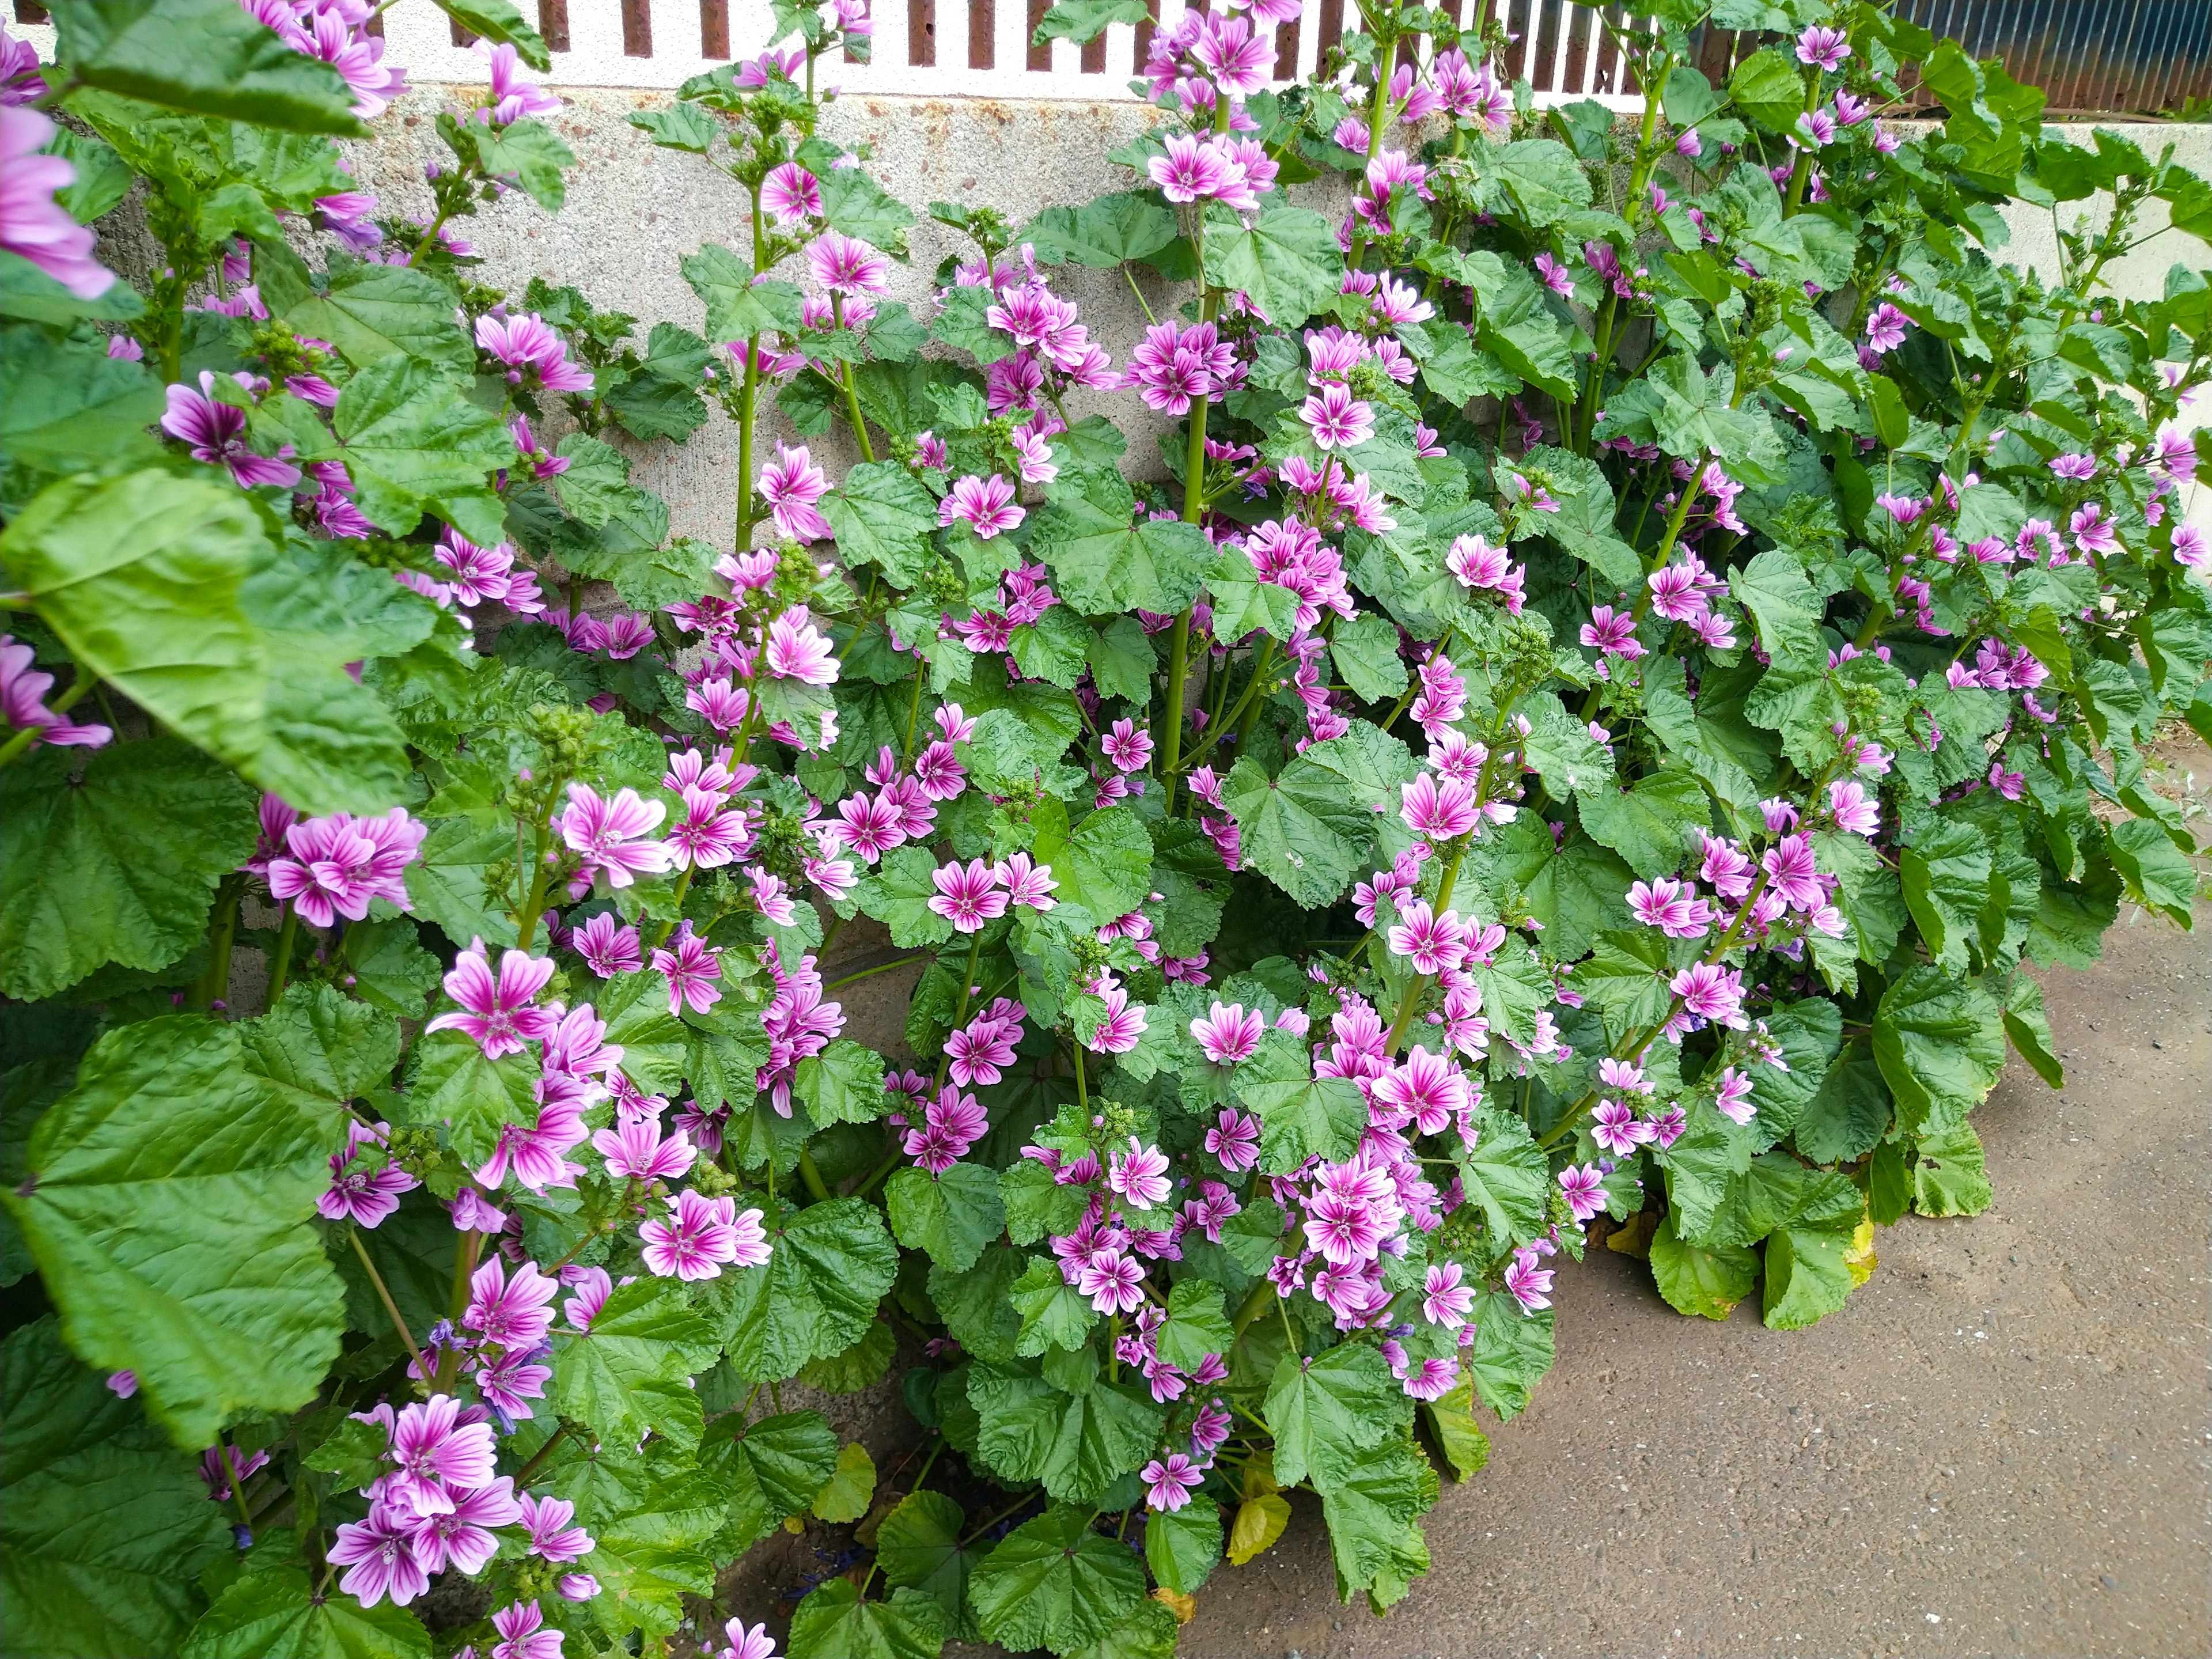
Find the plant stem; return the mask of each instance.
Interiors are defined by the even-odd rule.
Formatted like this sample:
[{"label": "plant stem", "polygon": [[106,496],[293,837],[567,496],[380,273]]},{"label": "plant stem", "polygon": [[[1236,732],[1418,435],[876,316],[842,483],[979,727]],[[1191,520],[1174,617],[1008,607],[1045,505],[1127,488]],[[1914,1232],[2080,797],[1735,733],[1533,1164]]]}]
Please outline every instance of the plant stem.
[{"label": "plant stem", "polygon": [[680,917],[681,908],[694,872],[692,866],[687,866],[679,874],[672,891],[672,902],[679,915],[663,922],[654,941],[656,946],[664,946],[675,928]]},{"label": "plant stem", "polygon": [[925,951],[898,957],[858,971],[823,986],[825,991],[836,989],[928,958],[932,953]]},{"label": "plant stem", "polygon": [[201,1012],[210,1009],[216,1001],[226,1000],[237,927],[238,913],[243,890],[243,878],[236,876],[224,878],[216,899],[214,915],[209,929],[210,962],[189,996],[188,1006]]},{"label": "plant stem", "polygon": [[248,1545],[252,1542],[252,1516],[243,1492],[243,1484],[237,1474],[232,1447],[219,1437],[216,1448],[220,1462],[227,1480],[230,1493],[240,1514]]},{"label": "plant stem", "polygon": [[811,1151],[802,1146],[798,1163],[798,1170],[804,1186],[816,1202],[827,1201],[831,1196],[811,1155]]},{"label": "plant stem", "polygon": [[[1417,975],[1405,991],[1386,1042],[1385,1056],[1395,1056],[1431,976]],[[1440,915],[1449,908],[1462,860],[1474,836],[1472,832],[1456,841],[1440,882],[1438,893],[1431,908]]]},{"label": "plant stem", "polygon": [[[472,1230],[461,1237],[457,1246],[456,1262],[449,1298],[449,1321],[458,1326],[466,1309],[471,1279],[477,1267],[485,1237],[483,1231]],[[442,1352],[436,1370],[434,1395],[449,1391],[459,1366],[459,1350],[450,1346]]]},{"label": "plant stem", "polygon": [[287,903],[271,966],[266,997],[266,1006],[273,1008],[280,1000],[287,984],[299,926],[299,916],[295,906]]},{"label": "plant stem", "polygon": [[367,1251],[359,1236],[358,1229],[349,1224],[348,1229],[349,1240],[413,1362],[414,1375],[427,1385],[432,1374],[399,1311],[385,1280]]},{"label": "plant stem", "polygon": [[520,1489],[560,1442],[569,1431],[570,1425],[564,1420],[556,1426],[554,1431],[513,1477],[513,1484],[517,1489]]},{"label": "plant stem", "polygon": [[1073,1060],[1073,1068],[1079,1111],[1087,1112],[1087,1091],[1085,1071],[1083,1060],[1083,1045],[1079,1039],[1071,1045]]},{"label": "plant stem", "polygon": [[[865,463],[872,463],[875,459],[860,406],[849,363],[841,360],[839,363],[839,380],[844,397],[847,415]],[[842,329],[842,295],[833,292],[831,296],[833,319],[836,327]]]}]

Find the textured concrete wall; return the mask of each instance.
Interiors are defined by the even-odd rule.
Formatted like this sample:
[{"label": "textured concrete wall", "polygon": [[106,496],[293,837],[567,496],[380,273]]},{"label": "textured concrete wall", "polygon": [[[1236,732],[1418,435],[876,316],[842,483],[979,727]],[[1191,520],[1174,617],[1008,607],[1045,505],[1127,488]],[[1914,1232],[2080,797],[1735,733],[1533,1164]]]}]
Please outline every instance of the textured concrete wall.
[{"label": "textured concrete wall", "polygon": [[[636,314],[642,331],[659,320],[700,328],[704,311],[679,274],[678,260],[708,241],[744,251],[748,207],[741,187],[701,157],[656,148],[627,121],[632,111],[665,105],[665,93],[564,88],[567,107],[553,122],[580,157],[565,210],[555,216],[514,196],[459,228],[485,258],[484,280],[520,289],[533,275],[578,285],[599,306]],[[1150,125],[1153,112],[1140,105],[853,97],[840,100],[824,116],[825,135],[848,145],[872,145],[871,171],[890,192],[922,215],[932,199],[996,206],[1019,226],[1041,209],[1133,185],[1136,175],[1104,157]],[[669,499],[674,531],[728,545],[736,478],[736,427],[718,413],[683,447],[653,446],[636,478]],[[434,86],[411,94],[381,126],[382,142],[356,147],[357,173],[387,204],[421,212],[428,204],[422,165],[444,155],[431,118],[448,94]],[[1119,365],[1141,337],[1146,315],[1123,276],[1066,266],[1052,276],[1055,289],[1082,305],[1085,319]],[[2129,297],[2157,295],[2170,263],[2212,264],[2212,250],[2172,232],[2155,238],[2112,269],[2114,288]],[[1170,425],[1128,393],[1077,393],[1070,413],[1108,412],[1128,434],[1131,471],[1158,476],[1157,438]],[[955,233],[924,217],[911,234],[911,260],[893,270],[893,296],[922,311],[941,258],[965,249]],[[2057,246],[2051,214],[2022,207],[2013,211],[2013,260],[2055,276]],[[2171,139],[2180,163],[2212,174],[2212,125],[2129,130],[2151,153]],[[1192,287],[1142,274],[1146,302],[1157,316],[1169,316],[1192,297]],[[813,447],[835,477],[858,455],[836,434]],[[794,437],[769,405],[765,437]],[[2069,227],[2091,204],[2069,204],[2060,211]],[[2087,144],[2090,128],[2067,130]]]}]

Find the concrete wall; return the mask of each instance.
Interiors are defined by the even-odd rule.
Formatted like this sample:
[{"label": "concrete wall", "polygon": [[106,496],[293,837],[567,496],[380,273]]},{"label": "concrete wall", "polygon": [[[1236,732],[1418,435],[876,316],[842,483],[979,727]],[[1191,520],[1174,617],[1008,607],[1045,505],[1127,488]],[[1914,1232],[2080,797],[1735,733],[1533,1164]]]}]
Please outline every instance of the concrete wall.
[{"label": "concrete wall", "polygon": [[[700,156],[658,149],[626,118],[635,110],[665,105],[669,94],[640,90],[562,88],[568,107],[553,121],[583,162],[570,176],[568,206],[556,216],[515,195],[457,228],[485,257],[484,280],[520,289],[532,276],[577,284],[598,306],[636,314],[641,334],[657,320],[701,328],[704,310],[679,275],[678,260],[709,240],[744,251],[748,207],[741,187]],[[1041,209],[1133,185],[1136,175],[1104,157],[1152,124],[1152,111],[1137,104],[855,96],[842,99],[824,115],[824,135],[848,145],[872,145],[872,172],[890,192],[921,214],[937,198],[994,205],[1021,225]],[[655,446],[642,458],[636,480],[667,497],[674,532],[728,545],[736,481],[736,427],[717,412],[684,447]],[[421,212],[428,204],[422,164],[444,155],[431,118],[449,94],[434,86],[410,94],[380,125],[382,142],[356,146],[356,174],[389,205]],[[1085,322],[1120,365],[1142,336],[1146,315],[1123,276],[1069,266],[1053,273],[1054,289],[1081,304]],[[2111,268],[2112,287],[2126,297],[2155,297],[2172,261],[2212,265],[2212,248],[2169,231]],[[1108,412],[1128,432],[1131,470],[1158,476],[1157,438],[1171,422],[1150,412],[1133,393],[1077,393],[1070,413]],[[893,296],[924,311],[939,260],[964,248],[957,234],[924,217],[911,234],[911,261],[893,270]],[[2014,261],[2055,277],[2058,247],[2051,214],[2022,207],[2012,213]],[[2132,126],[2129,134],[2153,154],[2170,140],[2180,163],[2212,176],[2212,126]],[[1139,276],[1153,314],[1167,317],[1192,297],[1192,286]],[[859,456],[836,434],[812,447],[834,477]],[[796,438],[768,405],[765,437]],[[2069,204],[2059,210],[2069,227],[2093,204]],[[2080,143],[2090,142],[2087,126],[2066,129]]]}]

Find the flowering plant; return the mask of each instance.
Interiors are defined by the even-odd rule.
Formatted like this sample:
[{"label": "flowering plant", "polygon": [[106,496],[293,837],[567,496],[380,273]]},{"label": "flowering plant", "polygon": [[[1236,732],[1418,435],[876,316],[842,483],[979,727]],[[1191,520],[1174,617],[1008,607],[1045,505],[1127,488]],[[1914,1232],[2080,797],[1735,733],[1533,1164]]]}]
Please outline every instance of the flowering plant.
[{"label": "flowering plant", "polygon": [[[1152,37],[1152,131],[1117,153],[1128,187],[1016,228],[988,204],[932,204],[965,242],[922,315],[887,296],[915,218],[818,129],[817,59],[866,49],[864,6],[778,7],[779,49],[699,77],[635,125],[745,189],[750,246],[686,257],[702,331],[601,312],[570,287],[484,288],[462,224],[514,192],[556,209],[567,165],[538,40],[505,0],[441,0],[491,59],[486,94],[443,117],[428,219],[380,215],[335,148],[400,90],[364,0],[55,0],[61,63],[0,48],[7,431],[0,983],[9,1004],[4,1269],[53,1309],[8,1335],[10,1579],[27,1651],[553,1655],[660,1648],[723,1565],[795,1516],[859,1524],[854,1553],[797,1606],[791,1653],[932,1655],[955,1634],[1064,1653],[1162,1654],[1212,1571],[1270,1547],[1300,1486],[1319,1496],[1342,1594],[1387,1607],[1427,1564],[1419,1518],[1549,1368],[1554,1261],[1604,1228],[1683,1312],[1808,1324],[1874,1272],[1877,1227],[1990,1201],[1971,1113],[2012,1048],[2057,1080],[2033,964],[2085,963],[2125,902],[2190,922],[2188,830],[2144,781],[2141,744],[2173,713],[2212,731],[2203,540],[2178,509],[2199,456],[2177,417],[2212,367],[2212,283],[2178,265],[2154,303],[2099,294],[2154,200],[2189,235],[2212,233],[2212,188],[2112,133],[2087,150],[2039,129],[2042,96],[1872,4],[1727,3],[1722,21],[1773,34],[1717,88],[1690,65],[1691,0],[1617,34],[1644,107],[1631,131],[1595,103],[1539,111],[1504,77],[1498,21],[1368,5],[1308,88],[1265,88],[1273,0],[1189,14]],[[637,445],[686,440],[720,410],[736,425],[742,477],[728,550],[670,536],[666,504],[629,480]],[[885,1378],[905,1334],[920,1447],[890,1480],[782,1386],[848,1393]],[[2051,285],[1991,262],[2005,204],[2099,197]],[[1152,321],[1121,367],[1056,283],[1069,265],[1124,273]],[[143,295],[98,264],[89,228],[138,182],[161,264]],[[899,1056],[857,1043],[833,992],[911,966]],[[1039,29],[1081,41],[1142,6],[1073,0]],[[865,916],[893,951],[825,983],[839,931]],[[1947,116],[1917,135],[1885,125],[1910,66]],[[1154,470],[1103,410],[1173,418]],[[262,1006],[233,1008],[244,945],[268,963]],[[708,1647],[763,1659],[768,1635],[733,1621]]]}]

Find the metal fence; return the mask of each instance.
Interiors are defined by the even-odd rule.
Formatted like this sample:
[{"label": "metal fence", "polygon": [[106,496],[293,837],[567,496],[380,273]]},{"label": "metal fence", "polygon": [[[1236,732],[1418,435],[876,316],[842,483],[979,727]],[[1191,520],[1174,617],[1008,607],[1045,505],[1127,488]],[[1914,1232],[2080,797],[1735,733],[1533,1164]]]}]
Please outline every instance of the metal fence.
[{"label": "metal fence", "polygon": [[[2001,57],[2014,77],[2047,88],[2051,115],[2169,113],[2212,98],[2212,0],[1898,0],[1898,11],[1983,58]],[[1125,100],[1157,27],[1209,0],[1148,0],[1154,23],[1115,26],[1088,46],[1030,43],[1050,0],[871,0],[874,33],[872,61],[828,64],[828,80],[848,93]],[[768,0],[522,0],[555,54],[554,84],[670,88],[717,64],[757,54],[772,33]],[[1594,8],[1569,0],[1491,0],[1514,38],[1507,68],[1531,82],[1540,105],[1593,98],[1621,109],[1640,106],[1640,94]],[[484,67],[462,32],[429,6],[398,6],[384,19],[392,57],[421,82],[483,81]],[[1273,75],[1279,85],[1304,78],[1343,33],[1352,0],[1307,0],[1303,15],[1276,28]],[[1707,29],[1699,43],[1699,64],[1717,82],[1747,43],[1728,31]],[[1430,0],[1458,23],[1468,22],[1476,0]],[[14,0],[19,21],[41,25],[45,9],[32,0]],[[1619,22],[1633,0],[1602,8],[1602,16]],[[34,29],[32,39],[50,52],[51,36]]]}]

